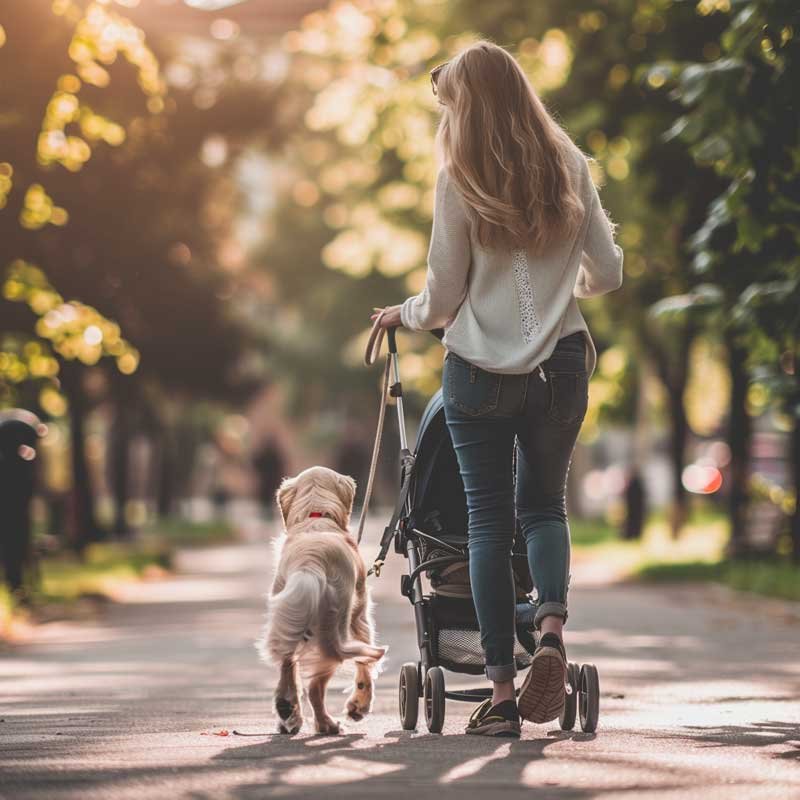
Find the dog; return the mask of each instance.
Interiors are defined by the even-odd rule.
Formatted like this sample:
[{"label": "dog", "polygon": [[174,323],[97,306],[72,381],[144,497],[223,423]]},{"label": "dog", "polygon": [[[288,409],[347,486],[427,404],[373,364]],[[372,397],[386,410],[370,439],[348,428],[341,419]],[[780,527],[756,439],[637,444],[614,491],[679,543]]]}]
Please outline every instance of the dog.
[{"label": "dog", "polygon": [[278,541],[277,565],[267,611],[267,621],[262,640],[256,644],[264,659],[278,667],[280,674],[274,697],[279,733],[293,734],[300,731],[303,721],[299,697],[300,679],[307,681],[307,696],[312,708],[317,733],[338,734],[341,726],[328,715],[325,698],[327,685],[337,668],[347,659],[355,662],[354,686],[343,710],[351,720],[359,721],[371,710],[374,673],[387,648],[376,646],[364,563],[349,527],[356,486],[354,479],[324,467],[315,466],[282,481],[275,497],[286,532]]}]

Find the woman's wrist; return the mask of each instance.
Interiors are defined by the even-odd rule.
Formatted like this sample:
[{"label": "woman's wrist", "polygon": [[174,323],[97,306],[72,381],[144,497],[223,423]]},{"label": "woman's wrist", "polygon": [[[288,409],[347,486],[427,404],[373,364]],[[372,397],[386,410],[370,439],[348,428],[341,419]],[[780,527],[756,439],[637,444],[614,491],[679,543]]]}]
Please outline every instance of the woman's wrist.
[{"label": "woman's wrist", "polygon": [[400,316],[403,327],[410,330],[416,330],[416,328],[413,324],[413,320],[411,318],[410,309],[411,301],[413,301],[414,297],[409,297],[400,306]]}]

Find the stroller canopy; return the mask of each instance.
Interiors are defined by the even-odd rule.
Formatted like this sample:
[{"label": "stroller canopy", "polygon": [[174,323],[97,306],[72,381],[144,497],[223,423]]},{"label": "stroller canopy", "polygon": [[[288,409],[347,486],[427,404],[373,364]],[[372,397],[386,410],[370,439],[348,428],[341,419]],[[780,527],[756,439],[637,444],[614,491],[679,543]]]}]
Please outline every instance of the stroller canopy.
[{"label": "stroller canopy", "polygon": [[417,437],[415,454],[416,458],[410,491],[410,526],[449,542],[457,546],[462,546],[466,543],[468,518],[465,494],[452,442],[445,421],[441,388],[431,398],[422,417]]}]

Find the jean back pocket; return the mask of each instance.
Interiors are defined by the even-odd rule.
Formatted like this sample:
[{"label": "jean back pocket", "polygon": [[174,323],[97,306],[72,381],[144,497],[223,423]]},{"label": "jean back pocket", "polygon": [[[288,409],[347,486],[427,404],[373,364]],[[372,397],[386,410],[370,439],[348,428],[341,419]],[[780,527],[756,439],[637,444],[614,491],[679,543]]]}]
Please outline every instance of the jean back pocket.
[{"label": "jean back pocket", "polygon": [[548,370],[547,375],[550,391],[550,400],[548,416],[551,421],[562,426],[570,426],[583,422],[588,406],[588,376],[585,370],[565,372]]},{"label": "jean back pocket", "polygon": [[445,398],[446,402],[463,414],[470,416],[478,416],[491,413],[498,408],[502,379],[502,375],[481,369],[449,351],[445,361],[443,379]]}]

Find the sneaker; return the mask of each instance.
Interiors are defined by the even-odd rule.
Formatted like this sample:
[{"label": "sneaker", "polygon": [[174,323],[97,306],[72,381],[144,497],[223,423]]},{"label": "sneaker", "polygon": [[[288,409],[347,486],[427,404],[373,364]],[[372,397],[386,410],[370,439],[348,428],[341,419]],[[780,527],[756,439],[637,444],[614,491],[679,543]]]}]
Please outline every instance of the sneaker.
[{"label": "sneaker", "polygon": [[491,699],[487,699],[475,709],[470,718],[465,733],[470,734],[497,737],[509,737],[520,738],[521,727],[516,703],[512,700],[506,700],[492,707]]},{"label": "sneaker", "polygon": [[540,639],[527,674],[521,687],[518,699],[520,716],[525,720],[536,723],[545,723],[558,718],[563,708],[566,696],[565,684],[567,671],[567,662],[563,644],[557,635],[549,633],[543,635]]}]

